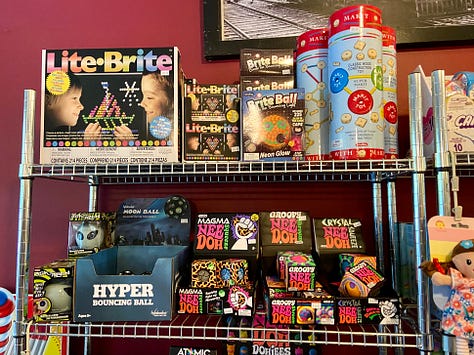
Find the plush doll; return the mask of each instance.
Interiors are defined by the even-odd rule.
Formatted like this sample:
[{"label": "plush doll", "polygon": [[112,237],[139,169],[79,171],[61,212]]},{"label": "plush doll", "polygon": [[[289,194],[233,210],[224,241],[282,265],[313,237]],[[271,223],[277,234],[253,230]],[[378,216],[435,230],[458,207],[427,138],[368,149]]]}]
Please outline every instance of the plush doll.
[{"label": "plush doll", "polygon": [[474,339],[474,239],[460,241],[453,249],[451,253],[451,261],[443,265],[434,263],[430,261],[423,262],[420,266],[424,273],[432,279],[433,284],[451,286],[451,291],[443,311],[441,327],[447,333],[454,335],[456,338],[456,354],[469,354],[469,341]]}]

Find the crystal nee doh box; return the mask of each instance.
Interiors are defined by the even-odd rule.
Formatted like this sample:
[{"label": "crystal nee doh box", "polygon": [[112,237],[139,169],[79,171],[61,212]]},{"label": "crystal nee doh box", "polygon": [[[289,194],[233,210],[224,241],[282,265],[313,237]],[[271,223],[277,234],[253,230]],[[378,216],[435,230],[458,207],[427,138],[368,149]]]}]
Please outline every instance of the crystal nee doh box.
[{"label": "crystal nee doh box", "polygon": [[240,160],[240,96],[239,85],[198,84],[194,79],[186,80],[186,91],[184,115],[183,161],[231,161]]},{"label": "crystal nee doh box", "polygon": [[[129,164],[175,162],[179,161],[180,138],[180,121],[179,114],[184,88],[183,75],[180,64],[180,54],[177,47],[162,48],[79,49],[46,49],[42,51],[43,66],[42,73],[40,164]],[[161,97],[169,104],[156,107],[153,103],[152,96]]]},{"label": "crystal nee doh box", "polygon": [[286,90],[273,90],[243,91],[241,95],[242,143],[244,161],[265,161],[304,160],[304,89],[290,89]]},{"label": "crystal nee doh box", "polygon": [[365,245],[362,234],[362,225],[360,220],[356,218],[313,218],[314,239],[314,243],[320,276],[325,278],[323,283],[328,282],[340,281],[341,277],[339,255],[348,253],[359,254],[366,254]]}]

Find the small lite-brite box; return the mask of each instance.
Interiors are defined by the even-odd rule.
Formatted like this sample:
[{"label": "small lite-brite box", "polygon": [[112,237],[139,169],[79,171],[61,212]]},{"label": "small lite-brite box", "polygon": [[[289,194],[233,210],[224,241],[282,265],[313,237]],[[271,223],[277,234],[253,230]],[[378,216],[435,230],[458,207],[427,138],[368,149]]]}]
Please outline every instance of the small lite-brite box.
[{"label": "small lite-brite box", "polygon": [[66,259],[64,260],[58,260],[41,266],[35,267],[33,275],[34,279],[33,298],[33,316],[36,321],[65,321],[72,320],[73,300],[73,289],[74,271],[75,261]]},{"label": "small lite-brite box", "polygon": [[[180,139],[180,111],[184,89],[183,74],[180,63],[180,54],[177,47],[155,48],[143,48],[95,49],[43,49],[40,164],[147,164],[179,161]],[[168,105],[156,105],[151,97],[157,97]]]},{"label": "small lite-brite box", "polygon": [[220,257],[229,257],[245,255],[250,255],[255,256],[258,254],[259,240],[259,217],[258,213],[202,213],[197,215],[196,228],[196,233],[194,243],[194,251],[196,255],[216,255],[217,252]]},{"label": "small lite-brite box", "polygon": [[240,75],[243,76],[259,76],[258,77],[270,75],[276,76],[285,75],[294,76],[294,50],[289,48],[287,49],[259,49],[245,48],[240,50]]},{"label": "small lite-brite box", "polygon": [[99,250],[113,246],[114,239],[113,234],[115,226],[115,212],[73,212],[69,214],[68,257],[72,258],[91,254],[99,251]]},{"label": "small lite-brite box", "polygon": [[183,161],[233,161],[240,160],[240,94],[239,85],[198,84],[195,80],[187,80],[184,115]]},{"label": "small lite-brite box", "polygon": [[304,160],[304,89],[288,89],[286,90],[272,90],[244,91],[241,95],[242,142],[243,156],[243,161],[271,161]]}]

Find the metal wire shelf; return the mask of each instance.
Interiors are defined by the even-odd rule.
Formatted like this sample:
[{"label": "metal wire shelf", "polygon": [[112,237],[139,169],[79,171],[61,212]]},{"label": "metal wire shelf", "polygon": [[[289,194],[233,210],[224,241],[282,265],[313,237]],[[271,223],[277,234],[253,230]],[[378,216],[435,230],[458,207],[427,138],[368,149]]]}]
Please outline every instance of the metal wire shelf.
[{"label": "metal wire shelf", "polygon": [[176,315],[171,321],[151,322],[95,323],[90,324],[64,323],[60,334],[58,334],[58,324],[34,323],[30,325],[30,335],[56,335],[73,337],[128,338],[153,339],[178,339],[216,341],[259,341],[267,339],[270,333],[272,338],[283,339],[290,343],[306,343],[326,345],[338,345],[365,346],[395,348],[421,348],[423,339],[422,334],[417,333],[408,322],[403,322],[402,326],[351,325],[345,326],[317,326],[313,329],[305,328],[268,328],[234,327],[227,326],[221,316]]},{"label": "metal wire shelf", "polygon": [[413,172],[413,161],[408,159],[402,160],[308,161],[256,162],[214,162],[150,164],[128,165],[113,164],[109,165],[33,165],[29,166],[26,173],[27,177],[41,177],[82,181],[92,176],[97,178],[97,182],[102,184],[139,183],[221,182],[287,182],[310,181],[373,181],[377,172],[377,179],[385,179]]}]

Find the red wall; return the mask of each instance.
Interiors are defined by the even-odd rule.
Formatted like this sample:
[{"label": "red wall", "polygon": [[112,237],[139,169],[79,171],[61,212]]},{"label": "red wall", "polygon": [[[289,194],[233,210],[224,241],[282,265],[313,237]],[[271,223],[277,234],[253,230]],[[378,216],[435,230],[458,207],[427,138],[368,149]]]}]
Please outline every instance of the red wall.
[{"label": "red wall", "polygon": [[[83,0],[80,4],[66,1],[45,0],[41,1],[5,2],[0,13],[0,75],[3,84],[0,97],[3,133],[0,143],[2,154],[2,173],[0,177],[0,258],[1,262],[0,285],[13,290],[15,285],[19,195],[18,167],[20,159],[23,89],[30,88],[38,90],[37,110],[39,114],[39,98],[42,48],[178,46],[182,54],[182,64],[186,74],[202,82],[231,83],[239,79],[238,60],[207,62],[203,57],[201,2],[195,0],[167,1],[145,0],[138,2],[119,0],[112,2]],[[368,228],[366,233],[371,234],[371,187],[367,184],[304,184],[298,186],[263,184],[240,186],[177,185],[134,187],[109,187],[101,193],[101,209],[115,208],[122,198],[136,196],[161,196],[171,193],[182,193],[191,200],[196,210],[221,211],[226,209],[307,208],[314,216],[332,214],[361,217]],[[87,185],[36,179],[33,186],[32,241],[31,266],[37,265],[65,256],[67,224],[67,216],[70,211],[87,209]],[[474,45],[398,51],[398,68],[401,155],[405,154],[408,147],[408,114],[407,75],[420,63],[428,74],[435,69],[445,69],[448,74],[461,70],[474,70],[471,59],[474,55]],[[409,180],[398,183],[399,220],[410,220],[411,201]],[[465,187],[459,201],[465,206],[464,215],[473,214],[472,192]],[[427,185],[428,215],[435,214],[434,185],[431,180]]]}]

